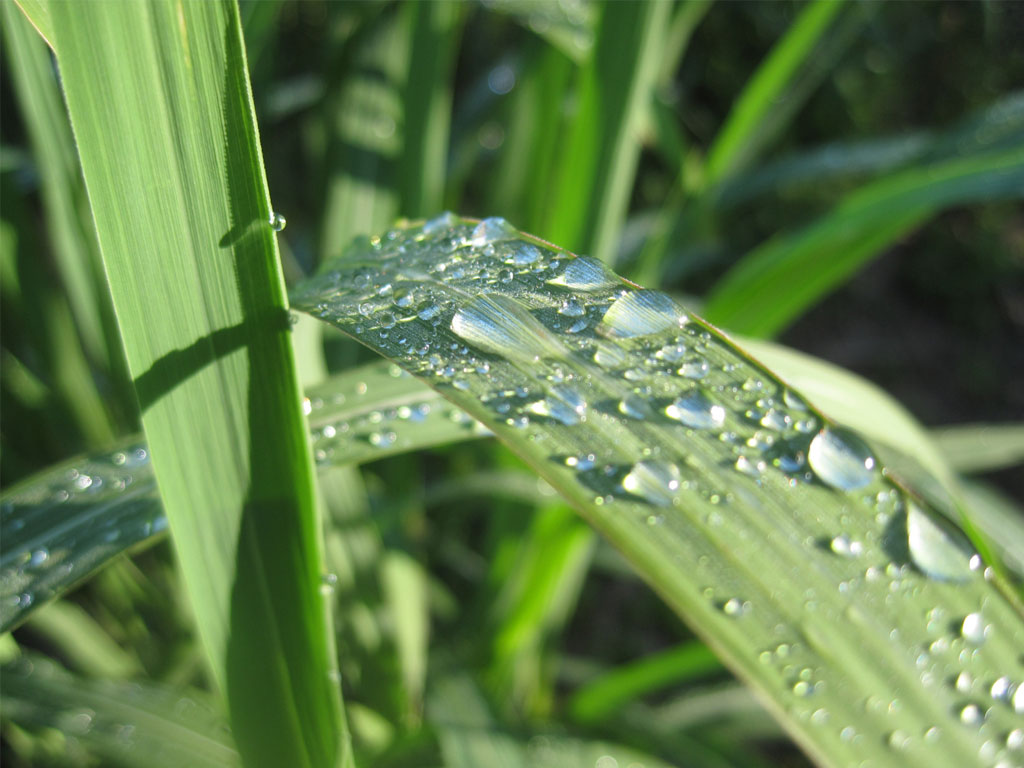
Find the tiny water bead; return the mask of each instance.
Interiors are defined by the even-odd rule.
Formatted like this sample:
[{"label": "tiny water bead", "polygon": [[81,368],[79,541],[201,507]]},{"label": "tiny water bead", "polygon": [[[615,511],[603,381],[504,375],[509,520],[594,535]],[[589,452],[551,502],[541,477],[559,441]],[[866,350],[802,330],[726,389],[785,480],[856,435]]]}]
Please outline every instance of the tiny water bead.
[{"label": "tiny water bead", "polygon": [[275,212],[271,212],[269,219],[269,223],[273,232],[280,232],[284,230],[287,224],[286,218],[282,214]]},{"label": "tiny water bead", "polygon": [[687,321],[685,313],[668,295],[657,291],[639,290],[626,293],[614,302],[607,310],[598,329],[598,333],[606,337],[619,339],[640,337],[655,334],[670,328],[679,327]]},{"label": "tiny water bead", "polygon": [[834,488],[845,491],[851,491],[866,486],[874,479],[876,462],[870,450],[862,440],[850,430],[825,427],[812,439],[808,452],[808,461],[811,468],[822,482]]},{"label": "tiny water bead", "polygon": [[679,398],[666,407],[665,412],[667,416],[680,422],[689,427],[697,429],[709,429],[718,427],[723,424],[726,413],[723,406],[712,403],[702,392],[695,392],[684,397]]},{"label": "tiny water bead", "polygon": [[673,463],[662,461],[651,460],[637,463],[623,479],[622,484],[623,489],[630,493],[658,506],[671,506],[675,497],[681,486],[681,474],[679,468]]}]

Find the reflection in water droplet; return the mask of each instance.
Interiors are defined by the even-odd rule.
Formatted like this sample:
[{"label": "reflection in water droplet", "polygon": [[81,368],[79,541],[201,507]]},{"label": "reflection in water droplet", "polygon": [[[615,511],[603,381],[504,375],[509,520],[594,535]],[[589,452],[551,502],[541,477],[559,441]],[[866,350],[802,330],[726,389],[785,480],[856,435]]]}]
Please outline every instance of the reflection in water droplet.
[{"label": "reflection in water droplet", "polygon": [[500,294],[481,294],[455,313],[451,322],[451,329],[459,336],[471,344],[486,351],[521,361],[532,362],[542,355],[560,352],[560,346],[547,329],[531,315],[526,307],[511,297]]},{"label": "reflection in water droplet", "polygon": [[698,391],[678,399],[664,410],[670,418],[680,421],[685,425],[697,429],[708,429],[722,425],[725,417],[725,410],[722,406],[713,404],[705,395]]},{"label": "reflection in water droplet", "polygon": [[961,635],[968,641],[974,644],[981,644],[985,639],[988,629],[980,613],[975,612],[968,615],[964,618],[961,628]]},{"label": "reflection in water droplet", "polygon": [[563,273],[559,276],[546,282],[552,285],[579,291],[592,292],[616,284],[616,277],[599,261],[589,256],[581,256],[569,261]]},{"label": "reflection in water droplet", "polygon": [[633,393],[628,395],[620,401],[618,408],[619,412],[634,419],[643,420],[650,417],[652,414],[650,407],[645,399],[637,394]]},{"label": "reflection in water droplet", "polygon": [[912,501],[908,501],[907,528],[909,553],[914,563],[922,572],[935,579],[954,581],[964,581],[971,576],[971,560],[974,553],[970,550],[965,542],[958,540]]},{"label": "reflection in water droplet", "polygon": [[269,223],[273,231],[280,232],[285,229],[287,222],[285,217],[279,213],[271,212],[269,219]]},{"label": "reflection in water droplet", "polygon": [[687,318],[681,308],[666,294],[656,291],[640,290],[626,293],[614,302],[605,313],[598,330],[601,335],[612,338],[632,338],[650,335],[674,327],[678,327],[685,323]]},{"label": "reflection in water droplet", "polygon": [[491,217],[482,220],[473,230],[469,240],[470,245],[476,247],[482,247],[491,243],[507,240],[516,239],[518,232],[502,217]]},{"label": "reflection in water droplet", "polygon": [[623,488],[628,492],[658,506],[670,506],[681,485],[681,476],[679,468],[673,463],[662,461],[644,461],[635,464],[622,481]]},{"label": "reflection in water droplet", "polygon": [[874,477],[875,461],[868,447],[851,431],[839,428],[824,428],[813,438],[808,451],[808,461],[811,468],[822,482],[840,490],[848,491],[860,488],[868,484]]}]

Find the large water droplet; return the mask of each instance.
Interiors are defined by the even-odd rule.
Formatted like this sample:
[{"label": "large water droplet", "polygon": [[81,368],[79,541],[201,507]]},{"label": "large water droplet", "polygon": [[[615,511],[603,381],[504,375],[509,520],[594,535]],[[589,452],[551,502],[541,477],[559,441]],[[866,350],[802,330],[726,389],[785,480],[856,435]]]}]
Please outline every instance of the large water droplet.
[{"label": "large water droplet", "polygon": [[546,282],[552,285],[567,288],[573,290],[590,292],[616,284],[615,276],[599,261],[591,257],[581,256],[570,261],[561,275]]},{"label": "large water droplet", "polygon": [[963,540],[958,540],[952,532],[948,532],[912,501],[908,501],[907,517],[908,549],[914,564],[923,572],[933,578],[952,581],[964,581],[971,576],[971,560],[973,553]]},{"label": "large water droplet", "polygon": [[654,334],[669,328],[678,327],[686,322],[686,317],[682,310],[668,295],[657,291],[641,290],[624,294],[611,305],[605,314],[598,329],[599,334],[612,338],[632,338]]},{"label": "large water droplet", "polygon": [[286,218],[281,213],[271,212],[269,219],[269,223],[273,231],[280,232],[284,230],[287,224]]},{"label": "large water droplet", "polygon": [[666,414],[671,418],[679,421],[685,425],[697,429],[708,429],[721,426],[725,418],[725,410],[722,406],[714,404],[703,394],[698,391],[673,401],[665,410]]},{"label": "large water droplet", "polygon": [[874,476],[875,461],[869,449],[864,442],[851,431],[840,428],[824,428],[813,438],[808,451],[808,462],[821,481],[835,488],[846,491],[858,489],[870,483]]},{"label": "large water droplet", "polygon": [[680,487],[681,481],[680,469],[673,463],[661,461],[644,461],[635,464],[623,480],[622,485],[627,492],[640,497],[653,504],[660,506],[671,506],[674,498]]},{"label": "large water droplet", "polygon": [[513,298],[500,294],[481,294],[455,313],[451,322],[453,332],[475,346],[486,351],[522,361],[533,361],[544,355],[559,352],[561,348],[549,331],[531,315],[528,309]]},{"label": "large water droplet", "polygon": [[456,224],[456,217],[451,213],[446,211],[435,217],[427,221],[423,226],[422,231],[424,235],[431,235],[448,229],[452,227]]},{"label": "large water droplet", "polygon": [[497,242],[515,239],[518,235],[517,231],[502,217],[491,217],[482,220],[473,230],[468,243],[475,247],[480,247]]}]

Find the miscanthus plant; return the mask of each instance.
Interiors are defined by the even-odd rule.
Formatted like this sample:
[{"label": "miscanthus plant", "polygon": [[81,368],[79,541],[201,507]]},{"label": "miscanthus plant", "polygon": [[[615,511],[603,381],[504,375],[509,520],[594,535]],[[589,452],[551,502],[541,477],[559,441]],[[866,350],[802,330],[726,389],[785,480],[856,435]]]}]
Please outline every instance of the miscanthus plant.
[{"label": "miscanthus plant", "polygon": [[[5,67],[25,130],[22,144],[5,135],[3,230],[4,496],[0,505],[3,759],[13,765],[521,766],[1016,765],[1024,764],[1024,621],[1021,608],[1024,526],[1011,501],[959,475],[1020,463],[1023,427],[1010,423],[929,432],[883,391],[832,365],[768,341],[878,255],[949,207],[1019,200],[1024,186],[1024,98],[1008,93],[937,130],[773,155],[819,86],[834,79],[861,36],[887,30],[889,9],[820,1],[755,11],[778,29],[713,133],[680,107],[690,40],[726,12],[705,2],[304,4],[165,1],[81,4],[20,0],[2,5]],[[810,183],[823,189],[810,217],[739,247],[727,235],[733,217]],[[262,152],[291,170],[279,180],[293,225],[271,204]],[[719,277],[700,298],[679,293],[680,280],[719,264]],[[19,194],[27,176],[40,190],[43,239]]]}]

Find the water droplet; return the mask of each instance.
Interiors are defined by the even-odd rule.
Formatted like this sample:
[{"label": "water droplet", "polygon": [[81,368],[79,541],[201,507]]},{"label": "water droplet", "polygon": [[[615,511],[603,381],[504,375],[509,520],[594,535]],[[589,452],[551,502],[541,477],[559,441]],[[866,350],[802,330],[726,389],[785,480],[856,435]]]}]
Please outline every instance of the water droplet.
[{"label": "water droplet", "polygon": [[994,681],[990,689],[990,694],[993,699],[998,700],[1003,700],[1008,698],[1012,684],[1009,678],[1005,676],[1003,676]]},{"label": "water droplet", "polygon": [[1011,704],[1015,713],[1020,714],[1024,714],[1024,683],[1018,685],[1012,697]]},{"label": "water droplet", "polygon": [[534,245],[527,243],[518,243],[504,261],[506,263],[521,266],[532,264],[541,258],[541,251]]},{"label": "water droplet", "polygon": [[702,379],[706,377],[710,369],[708,362],[702,359],[686,361],[677,371],[678,375],[688,378],[695,379]]},{"label": "water droplet", "polygon": [[575,390],[570,387],[561,385],[553,388],[551,394],[545,399],[530,404],[526,409],[535,414],[551,418],[565,425],[571,426],[586,420],[587,403],[583,397]]},{"label": "water droplet", "polygon": [[963,723],[970,725],[976,725],[980,724],[983,718],[983,714],[980,709],[975,703],[964,706],[960,713],[960,718]]},{"label": "water droplet", "polygon": [[584,306],[574,299],[569,299],[562,304],[558,311],[559,314],[570,317],[580,317],[586,314],[586,310]]},{"label": "water droplet", "polygon": [[619,402],[618,409],[621,413],[634,419],[643,420],[650,417],[652,414],[650,407],[645,399],[637,394],[633,393],[628,395]]},{"label": "water droplet", "polygon": [[626,352],[616,344],[604,342],[599,342],[593,357],[594,361],[603,368],[610,369],[616,368],[626,363],[628,359]]},{"label": "water droplet", "polygon": [[954,686],[959,693],[969,694],[971,691],[974,683],[974,679],[970,672],[966,671],[961,671],[954,682]]},{"label": "water droplet", "polygon": [[860,488],[868,484],[874,477],[875,461],[869,449],[860,438],[850,431],[840,428],[824,428],[813,438],[808,451],[808,461],[811,468],[822,482],[840,490],[848,491]]},{"label": "water droplet", "polygon": [[681,476],[679,468],[670,462],[652,460],[640,462],[634,465],[629,473],[623,479],[622,486],[628,492],[658,506],[670,506],[681,485]]},{"label": "water droplet", "polygon": [[976,644],[980,644],[984,642],[988,629],[980,613],[975,612],[968,615],[964,618],[961,628],[961,634],[967,641]]},{"label": "water droplet", "polygon": [[273,231],[280,232],[284,230],[287,224],[286,218],[282,215],[280,213],[272,212],[269,218],[269,223]]},{"label": "water droplet", "polygon": [[916,566],[927,575],[936,579],[958,582],[968,579],[971,574],[971,559],[974,553],[963,540],[958,540],[952,532],[948,532],[912,501],[908,501],[907,518],[908,547],[911,558]]},{"label": "water droplet", "polygon": [[531,363],[542,355],[557,354],[561,349],[560,345],[543,325],[533,317],[525,306],[512,298],[501,294],[481,294],[455,313],[451,322],[451,328],[457,335],[473,345],[488,352]]},{"label": "water droplet", "polygon": [[592,454],[576,456],[570,456],[565,459],[566,465],[579,471],[588,471],[592,469],[596,466],[596,456]]},{"label": "water droplet", "polygon": [[397,434],[392,431],[385,431],[383,432],[374,432],[369,435],[369,440],[372,445],[379,448],[385,448],[394,444],[397,439]]},{"label": "water droplet", "polygon": [[833,538],[830,543],[830,547],[833,552],[841,556],[848,557],[857,557],[863,552],[863,545],[858,541],[851,541],[847,535],[843,534]]},{"label": "water droplet", "polygon": [[737,598],[731,598],[722,605],[722,609],[725,614],[731,617],[738,617],[743,615],[749,611],[750,604],[742,601]]},{"label": "water droplet", "polygon": [[698,391],[678,399],[664,410],[670,418],[680,421],[685,425],[697,429],[707,429],[721,426],[725,418],[725,410],[722,406],[713,404],[705,395]]},{"label": "water droplet", "polygon": [[736,469],[742,473],[755,478],[759,477],[766,468],[765,462],[760,460],[753,462],[745,456],[741,455],[737,459],[734,465]]},{"label": "water droplet", "polygon": [[518,235],[517,231],[502,217],[491,217],[482,220],[473,230],[469,240],[470,245],[476,247],[482,247],[492,243],[515,239]]},{"label": "water droplet", "polygon": [[1013,750],[1024,748],[1024,729],[1016,728],[1008,733],[1006,739],[1007,748]]},{"label": "water droplet", "polygon": [[579,291],[592,292],[618,283],[614,275],[599,261],[589,256],[581,256],[569,261],[565,269],[561,275],[546,282],[552,285]]},{"label": "water droplet", "polygon": [[601,335],[612,338],[632,338],[654,334],[672,327],[678,327],[685,323],[687,319],[681,308],[666,294],[656,291],[640,290],[626,293],[614,302],[605,313],[598,330]]}]

